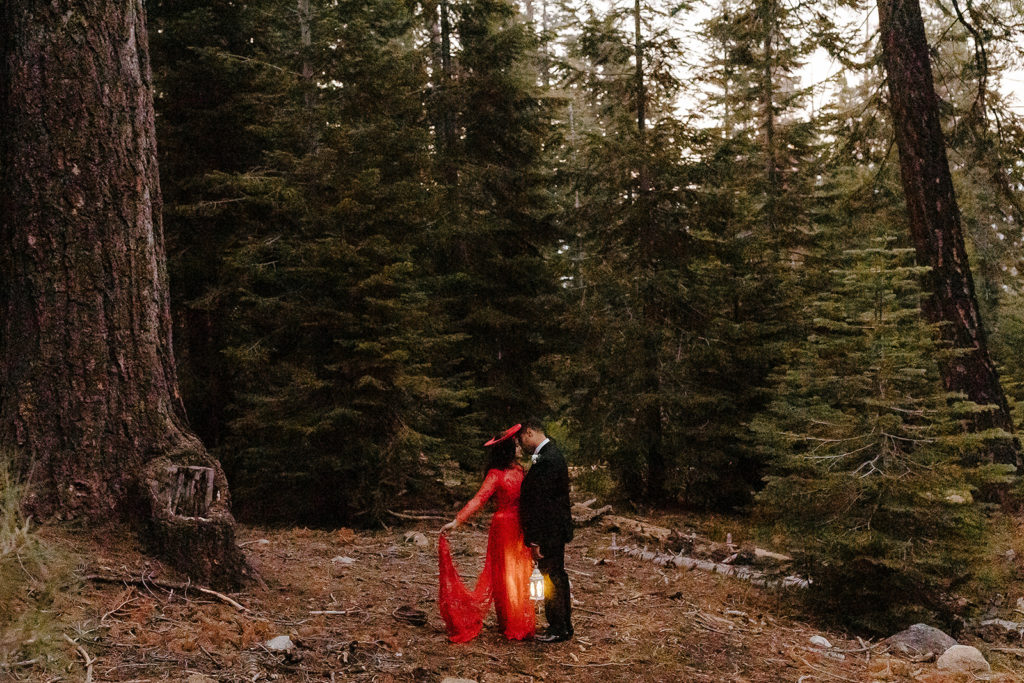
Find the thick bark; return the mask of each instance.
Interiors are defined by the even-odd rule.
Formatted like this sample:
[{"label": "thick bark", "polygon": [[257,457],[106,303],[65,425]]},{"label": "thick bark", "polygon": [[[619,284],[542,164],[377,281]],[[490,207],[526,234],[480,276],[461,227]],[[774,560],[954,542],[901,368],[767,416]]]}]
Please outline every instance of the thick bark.
[{"label": "thick bark", "polygon": [[[996,427],[1012,433],[1013,427],[1007,402],[994,365],[989,356],[963,236],[960,216],[948,163],[933,82],[924,25],[918,0],[878,0],[881,38],[887,75],[892,118],[899,150],[902,179],[912,237],[918,263],[930,267],[930,295],[921,303],[926,320],[941,324],[942,334],[957,352],[942,364],[941,370],[946,390],[965,394],[973,402],[991,408],[976,415],[974,428],[980,430]],[[991,452],[995,461],[1019,466],[1019,449],[1015,440],[1003,439],[992,442]]]},{"label": "thick bark", "polygon": [[[31,490],[25,506],[36,516],[101,520],[125,516],[141,518],[154,546],[197,579],[226,585],[236,582],[245,563],[234,543],[227,484],[219,466],[185,424],[173,357],[145,17],[141,0],[54,0],[4,3],[0,23],[0,187],[0,375],[0,448],[12,454]],[[213,487],[204,514],[182,517],[165,498],[181,464],[211,468]]]}]

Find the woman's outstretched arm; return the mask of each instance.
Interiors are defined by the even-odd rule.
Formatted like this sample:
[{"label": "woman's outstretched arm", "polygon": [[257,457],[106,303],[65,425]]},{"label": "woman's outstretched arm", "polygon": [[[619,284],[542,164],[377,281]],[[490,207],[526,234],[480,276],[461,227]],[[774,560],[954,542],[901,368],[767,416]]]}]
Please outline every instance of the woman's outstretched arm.
[{"label": "woman's outstretched arm", "polygon": [[469,502],[461,509],[454,520],[445,525],[441,529],[442,534],[463,524],[485,504],[496,491],[500,473],[497,469],[493,469],[488,472],[486,477],[479,490]]}]

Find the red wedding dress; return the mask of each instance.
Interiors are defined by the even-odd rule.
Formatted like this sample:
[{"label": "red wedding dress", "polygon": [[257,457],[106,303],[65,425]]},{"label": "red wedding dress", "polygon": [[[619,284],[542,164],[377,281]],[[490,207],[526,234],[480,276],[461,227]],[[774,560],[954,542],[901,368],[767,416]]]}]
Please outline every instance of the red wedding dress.
[{"label": "red wedding dress", "polygon": [[451,642],[467,642],[478,635],[490,604],[494,602],[499,626],[506,638],[518,640],[533,637],[535,630],[535,609],[529,596],[529,586],[533,563],[529,549],[525,546],[519,520],[519,494],[524,475],[523,469],[516,465],[504,470],[490,469],[478,493],[465,505],[456,518],[460,524],[464,522],[485,504],[492,495],[496,495],[497,509],[491,523],[484,566],[472,592],[463,584],[452,560],[448,538],[442,533],[439,542],[439,603],[441,613]]}]

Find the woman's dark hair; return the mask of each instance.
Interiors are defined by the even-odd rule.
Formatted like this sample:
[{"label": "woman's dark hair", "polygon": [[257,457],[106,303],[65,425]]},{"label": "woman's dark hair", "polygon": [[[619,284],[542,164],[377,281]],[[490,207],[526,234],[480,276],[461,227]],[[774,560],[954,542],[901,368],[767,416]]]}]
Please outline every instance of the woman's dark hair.
[{"label": "woman's dark hair", "polygon": [[508,438],[488,448],[488,458],[485,470],[485,474],[493,469],[503,470],[508,468],[515,460],[516,439],[512,438]]}]

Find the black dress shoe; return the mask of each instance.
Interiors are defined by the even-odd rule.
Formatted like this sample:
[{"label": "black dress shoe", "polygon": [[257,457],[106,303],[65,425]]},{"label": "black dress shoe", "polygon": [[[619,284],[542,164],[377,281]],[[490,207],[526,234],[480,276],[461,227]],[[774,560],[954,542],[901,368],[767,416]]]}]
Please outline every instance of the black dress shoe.
[{"label": "black dress shoe", "polygon": [[535,640],[541,643],[555,643],[567,641],[572,637],[572,632],[550,632],[536,637]]}]

